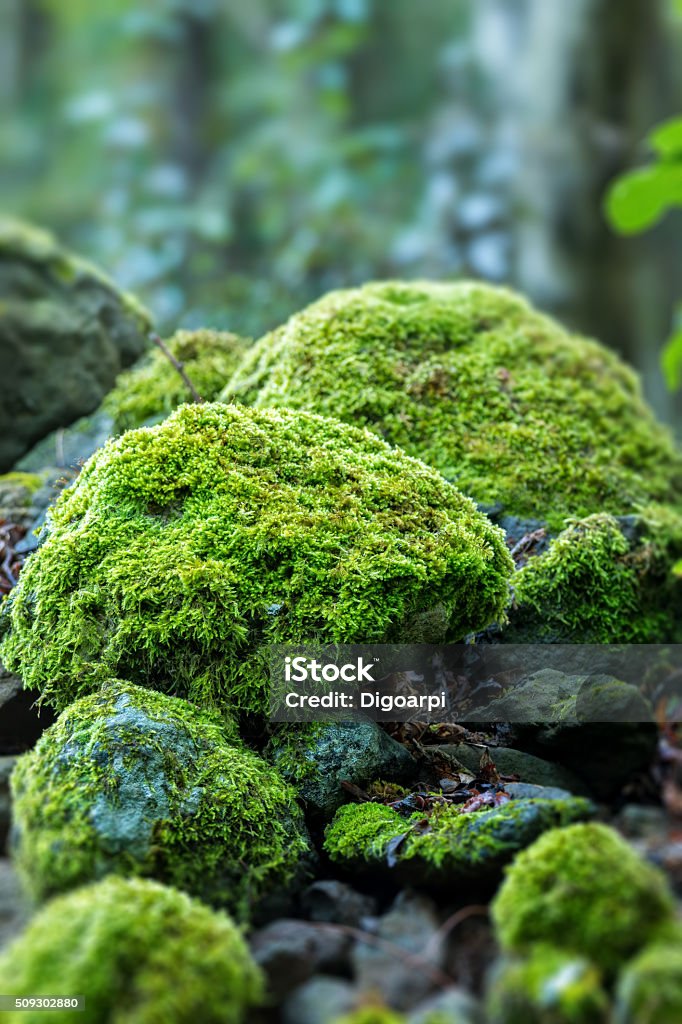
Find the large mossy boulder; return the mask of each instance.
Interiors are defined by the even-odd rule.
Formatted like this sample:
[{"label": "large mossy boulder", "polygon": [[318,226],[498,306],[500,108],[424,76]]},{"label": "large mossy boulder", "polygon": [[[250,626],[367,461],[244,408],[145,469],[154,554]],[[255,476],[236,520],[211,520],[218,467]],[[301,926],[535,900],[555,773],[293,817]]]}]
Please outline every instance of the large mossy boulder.
[{"label": "large mossy boulder", "polygon": [[11,779],[13,803],[12,850],[25,889],[34,902],[111,874],[148,876],[173,885],[216,906],[226,907],[242,919],[268,902],[280,903],[282,895],[304,879],[312,855],[295,792],[270,765],[235,741],[230,723],[185,701],[116,681],[71,705],[43,735],[33,750],[19,758]]},{"label": "large mossy boulder", "polygon": [[417,281],[375,283],[326,295],[257,343],[226,387],[224,398],[262,406],[284,405],[313,411],[364,425],[436,468],[476,501],[518,517],[538,517],[557,530],[567,516],[584,517],[595,513],[626,514],[650,503],[679,500],[682,489],[682,462],[667,431],[658,424],[643,400],[636,376],[613,354],[599,344],[571,334],[509,290],[474,282],[438,283]]},{"label": "large mossy boulder", "polygon": [[4,392],[0,422],[0,472],[11,467],[36,441],[95,409],[114,382],[119,371],[140,356],[146,346],[151,319],[132,297],[123,293],[99,271],[60,246],[49,234],[16,222],[0,218],[0,347],[2,354]]},{"label": "large mossy boulder", "polygon": [[51,1012],[41,1008],[3,1009],[4,1024],[41,1024],[52,1015],[63,1024],[223,1024],[240,1024],[249,1018],[247,1010],[264,999],[264,981],[237,926],[224,913],[217,913],[187,895],[148,880],[111,878],[55,899],[33,918],[23,933],[0,955],[0,990],[19,999],[39,996],[70,997],[79,996],[85,1005],[79,1009],[57,1008]]},{"label": "large mossy boulder", "polygon": [[114,676],[210,705],[262,712],[266,705],[268,670],[265,644],[408,642],[432,622],[432,642],[457,640],[499,618],[507,602],[511,560],[500,531],[436,471],[396,450],[369,432],[309,413],[204,404],[183,406],[161,425],[127,432],[98,451],[52,509],[43,543],[26,561],[19,583],[2,609],[2,657],[8,667],[60,708]]},{"label": "large mossy boulder", "polygon": [[[106,396],[102,410],[112,417],[114,433],[159,422],[181,404],[192,401],[194,397],[177,368],[159,347],[154,347],[134,366],[120,374],[113,390]],[[165,344],[169,352],[181,367],[197,393],[205,401],[211,401],[217,397],[248,348],[249,341],[233,333],[206,329],[177,331]]]}]

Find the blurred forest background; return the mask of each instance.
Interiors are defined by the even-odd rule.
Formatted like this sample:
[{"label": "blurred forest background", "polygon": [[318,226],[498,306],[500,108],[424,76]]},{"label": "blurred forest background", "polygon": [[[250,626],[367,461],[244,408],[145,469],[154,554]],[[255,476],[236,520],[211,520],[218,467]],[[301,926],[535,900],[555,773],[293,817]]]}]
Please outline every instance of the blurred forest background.
[{"label": "blurred forest background", "polygon": [[681,424],[681,397],[666,390],[658,362],[682,289],[682,214],[678,211],[642,237],[619,237],[602,212],[606,189],[617,174],[649,158],[643,140],[654,124],[682,111],[682,17],[671,0],[289,0],[3,0],[0,4],[0,207],[46,226],[142,297],[163,329],[210,324],[257,336],[329,288],[390,276],[448,278],[467,275],[513,284],[573,326],[616,347],[644,373],[646,390],[663,418]]}]

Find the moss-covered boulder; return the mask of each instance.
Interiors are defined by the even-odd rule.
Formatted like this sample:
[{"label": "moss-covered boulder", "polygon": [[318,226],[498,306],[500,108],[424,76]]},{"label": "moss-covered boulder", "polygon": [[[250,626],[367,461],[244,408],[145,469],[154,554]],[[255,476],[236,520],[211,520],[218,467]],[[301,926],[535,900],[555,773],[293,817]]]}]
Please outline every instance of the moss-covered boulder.
[{"label": "moss-covered boulder", "polygon": [[33,918],[22,935],[0,956],[0,990],[17,998],[38,996],[81,997],[85,1002],[85,1011],[60,1008],[51,1013],[41,1009],[3,1010],[4,1024],[41,1024],[53,1015],[62,1024],[207,1024],[240,1024],[247,1019],[248,1008],[262,1001],[264,988],[260,973],[237,926],[224,914],[215,912],[182,893],[149,880],[110,878],[52,901]]},{"label": "moss-covered boulder", "polygon": [[392,448],[372,434],[323,417],[286,410],[255,410],[219,404],[184,405],[162,424],[127,433],[110,442],[87,463],[74,486],[61,494],[52,512],[43,544],[27,561],[20,580],[1,612],[2,660],[60,708],[110,677],[125,678],[205,704],[263,711],[269,676],[264,644],[409,641],[429,615],[440,623],[437,640],[456,640],[498,618],[506,604],[511,563],[501,532],[434,470]]},{"label": "moss-covered boulder", "polygon": [[288,724],[278,727],[264,751],[264,756],[273,763],[283,777],[294,786],[309,809],[327,819],[349,798],[342,782],[364,787],[378,778],[394,782],[412,781],[417,767],[405,746],[393,739],[374,722],[368,720],[353,722],[326,722]]},{"label": "moss-covered boulder", "polygon": [[49,234],[18,222],[0,219],[0,348],[3,354],[4,394],[0,416],[0,471],[10,468],[24,452],[53,429],[64,426],[96,408],[122,368],[132,363],[144,350],[150,325],[149,315],[129,296],[122,293],[100,272],[60,246]]},{"label": "moss-covered boulder", "polygon": [[262,406],[279,405],[307,409],[364,425],[436,468],[478,502],[499,507],[516,516],[536,516],[558,529],[566,516],[584,517],[595,513],[626,514],[650,502],[677,500],[682,492],[682,462],[670,438],[643,401],[635,375],[614,354],[594,342],[572,335],[511,291],[479,283],[417,282],[378,282],[328,294],[256,344],[224,390],[224,398]]},{"label": "moss-covered boulder", "polygon": [[617,983],[615,1006],[613,1018],[614,1024],[678,1024],[682,1019],[682,933],[676,935],[664,936],[661,940],[647,947],[625,967]]},{"label": "moss-covered boulder", "polygon": [[609,999],[603,986],[599,970],[585,958],[550,947],[540,945],[532,949],[527,957],[504,959],[495,966],[488,981],[486,999],[486,1018],[489,1024],[606,1024],[609,1019]]},{"label": "moss-covered boulder", "polygon": [[438,806],[429,814],[419,812],[405,818],[390,806],[375,803],[353,804],[340,807],[325,834],[324,848],[332,860],[348,870],[377,873],[392,870],[398,878],[412,884],[449,888],[453,885],[474,881],[485,885],[499,879],[503,868],[518,852],[528,846],[548,829],[589,817],[594,809],[586,799],[572,797],[565,800],[539,799],[512,800],[492,809],[475,812],[462,812],[458,806]]},{"label": "moss-covered boulder", "polygon": [[608,976],[613,976],[626,960],[654,938],[671,920],[674,904],[666,879],[660,871],[643,861],[615,831],[599,823],[575,824],[549,832],[516,857],[492,905],[492,915],[499,941],[505,950],[525,954],[535,943],[543,943],[590,959]]},{"label": "moss-covered boulder", "polygon": [[[114,433],[118,433],[162,420],[181,404],[193,400],[193,396],[176,368],[160,348],[154,347],[136,365],[120,374],[113,389],[103,402],[103,410],[112,417]],[[211,401],[217,397],[246,351],[250,341],[232,333],[206,329],[177,331],[166,343],[168,350],[181,365],[196,391],[206,401]]]},{"label": "moss-covered boulder", "polygon": [[109,874],[152,876],[242,916],[269,899],[275,900],[303,878],[310,849],[295,795],[271,766],[247,749],[230,743],[229,726],[216,715],[202,711],[182,700],[116,681],[71,705],[43,735],[34,749],[20,758],[12,775],[13,815],[13,854],[27,892],[36,901]]}]

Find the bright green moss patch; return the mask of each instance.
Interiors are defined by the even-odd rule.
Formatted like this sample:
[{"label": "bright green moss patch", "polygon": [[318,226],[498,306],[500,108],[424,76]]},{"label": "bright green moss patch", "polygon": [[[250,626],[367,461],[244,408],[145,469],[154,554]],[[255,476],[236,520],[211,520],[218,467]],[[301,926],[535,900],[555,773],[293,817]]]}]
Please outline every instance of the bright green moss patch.
[{"label": "bright green moss patch", "polygon": [[610,515],[600,514],[570,524],[551,544],[547,551],[530,559],[516,574],[514,580],[514,603],[509,640],[519,628],[530,642],[547,641],[598,643],[622,642],[645,643],[672,641],[678,638],[682,616],[682,581],[672,570],[682,551],[682,517],[671,509],[656,505],[647,509],[629,525],[638,535],[635,541],[627,539],[620,522]]},{"label": "bright green moss patch", "polygon": [[[163,419],[181,404],[192,400],[192,396],[177,370],[158,347],[154,347],[135,366],[119,375],[115,386],[103,403],[103,408],[113,419],[113,429],[117,433]],[[213,401],[237,366],[248,346],[248,341],[232,333],[201,329],[192,331],[180,330],[165,343],[173,356],[180,362],[198,394],[206,401]]]},{"label": "bright green moss patch", "polygon": [[646,948],[631,962],[626,966],[618,981],[614,1017],[614,1024],[678,1024],[682,1019],[682,938],[678,933],[676,942],[660,941]]},{"label": "bright green moss patch", "polygon": [[593,809],[589,801],[579,798],[556,800],[542,798],[506,802],[497,808],[464,814],[455,806],[438,807],[427,817],[421,811],[405,818],[391,807],[374,803],[354,804],[341,807],[326,831],[324,847],[332,860],[350,869],[361,870],[395,867],[412,882],[445,885],[466,879],[488,880],[497,876],[503,867],[519,850],[533,842],[543,831],[589,816]]},{"label": "bright green moss patch", "polygon": [[247,749],[229,744],[230,728],[214,713],[204,712],[182,700],[116,681],[71,705],[43,735],[34,749],[20,758],[12,775],[14,856],[25,888],[35,901],[109,874],[153,876],[216,905],[227,907],[242,917],[271,894],[279,895],[298,878],[310,851],[295,793],[271,766]]},{"label": "bright green moss patch", "polygon": [[161,425],[125,433],[96,453],[54,507],[44,542],[28,561],[2,613],[2,661],[60,709],[110,677],[126,678],[204,704],[263,710],[268,677],[264,643],[408,641],[425,616],[438,607],[443,640],[455,640],[499,618],[507,601],[511,562],[501,532],[437,472],[395,450],[370,433],[307,413],[203,404],[183,406]]},{"label": "bright green moss patch", "polygon": [[505,949],[523,953],[536,943],[546,943],[590,959],[608,975],[612,975],[624,961],[651,940],[673,914],[673,899],[663,874],[642,860],[616,832],[602,824],[588,823],[548,832],[514,860],[492,905],[492,913],[499,940]]},{"label": "bright green moss patch", "polygon": [[342,1017],[335,1020],[333,1024],[405,1024],[405,1017],[385,1007],[376,1005],[378,1006],[368,1006],[362,1007]]},{"label": "bright green moss patch", "polygon": [[582,517],[599,512],[625,514],[648,502],[678,499],[682,488],[682,463],[670,437],[644,403],[636,377],[614,354],[594,342],[572,335],[511,291],[478,283],[384,282],[327,294],[253,347],[223,393],[225,398],[265,407],[279,405],[307,409],[364,425],[436,468],[479,503],[498,505],[517,516],[539,516],[558,529],[567,515]]},{"label": "bright green moss patch", "polygon": [[532,949],[527,958],[504,960],[494,971],[487,990],[486,1008],[488,1024],[607,1024],[609,1000],[602,986],[599,970],[585,958],[546,946],[537,946]]},{"label": "bright green moss patch", "polygon": [[262,1001],[264,989],[262,977],[239,930],[225,914],[215,912],[182,893],[147,880],[110,878],[54,900],[35,916],[21,936],[0,957],[0,991],[16,997],[77,995],[85,999],[85,1011],[4,1010],[4,1024],[41,1024],[52,1018],[66,1024],[243,1024],[249,1007]]}]

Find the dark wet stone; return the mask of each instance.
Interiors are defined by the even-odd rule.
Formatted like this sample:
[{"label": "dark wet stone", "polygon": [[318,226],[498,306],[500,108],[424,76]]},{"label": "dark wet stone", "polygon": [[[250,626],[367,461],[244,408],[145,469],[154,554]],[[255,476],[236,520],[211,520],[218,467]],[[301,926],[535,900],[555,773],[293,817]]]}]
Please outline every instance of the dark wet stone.
[{"label": "dark wet stone", "polygon": [[284,918],[276,921],[253,933],[250,940],[251,949],[255,959],[266,975],[269,993],[278,1001],[312,976],[318,970],[340,972],[348,968],[348,958],[351,942],[350,936],[332,925]]},{"label": "dark wet stone", "polygon": [[376,912],[376,901],[370,896],[360,893],[349,885],[337,880],[322,880],[314,883],[305,890],[301,898],[301,908],[312,921],[335,923],[357,927],[363,919],[374,916]]}]

